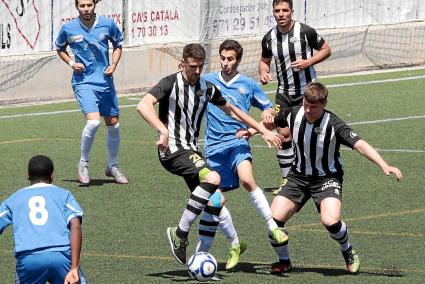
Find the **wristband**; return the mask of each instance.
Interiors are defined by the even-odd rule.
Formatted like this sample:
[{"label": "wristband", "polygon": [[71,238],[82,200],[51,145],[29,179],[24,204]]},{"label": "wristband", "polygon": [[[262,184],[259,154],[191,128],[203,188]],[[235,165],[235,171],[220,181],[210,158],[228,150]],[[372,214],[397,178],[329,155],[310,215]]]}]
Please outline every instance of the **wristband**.
[{"label": "wristband", "polygon": [[72,69],[75,64],[75,61],[71,60],[68,62],[68,64]]}]

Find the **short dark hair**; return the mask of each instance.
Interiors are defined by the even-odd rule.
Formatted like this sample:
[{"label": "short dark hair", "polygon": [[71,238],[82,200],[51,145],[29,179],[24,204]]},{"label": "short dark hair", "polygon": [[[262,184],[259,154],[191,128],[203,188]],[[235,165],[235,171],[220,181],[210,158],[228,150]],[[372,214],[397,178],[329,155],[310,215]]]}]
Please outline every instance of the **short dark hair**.
[{"label": "short dark hair", "polygon": [[31,181],[38,180],[49,181],[53,173],[54,169],[53,161],[48,157],[44,155],[36,155],[31,158],[28,163],[28,176]]},{"label": "short dark hair", "polygon": [[236,52],[236,58],[238,61],[242,58],[243,54],[243,47],[235,40],[227,39],[220,44],[219,51],[219,53],[220,55],[223,50],[232,50]]},{"label": "short dark hair", "polygon": [[293,1],[291,0],[273,0],[272,6],[274,9],[275,4],[280,3],[288,3],[291,10],[293,10]]},{"label": "short dark hair", "polygon": [[[100,0],[98,0],[92,0],[95,6],[99,1]],[[75,5],[77,8],[79,0],[75,0]]]},{"label": "short dark hair", "polygon": [[327,102],[328,90],[326,86],[319,82],[315,81],[310,83],[305,87],[304,92],[304,96],[305,100],[312,104],[317,103],[322,103],[322,104]]},{"label": "short dark hair", "polygon": [[187,60],[188,57],[193,58],[197,60],[201,60],[204,61],[206,57],[206,53],[204,48],[200,44],[196,43],[190,43],[192,44],[187,44],[183,49],[183,56],[182,56],[184,60]]}]

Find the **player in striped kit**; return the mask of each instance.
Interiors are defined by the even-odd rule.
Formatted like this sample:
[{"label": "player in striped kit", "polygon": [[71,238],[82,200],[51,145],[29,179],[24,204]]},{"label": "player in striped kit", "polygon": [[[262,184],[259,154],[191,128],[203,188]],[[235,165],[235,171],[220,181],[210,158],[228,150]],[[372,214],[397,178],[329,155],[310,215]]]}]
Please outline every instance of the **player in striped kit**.
[{"label": "player in striped kit", "polygon": [[[321,36],[317,34],[316,30],[305,24],[292,20],[293,8],[292,0],[273,0],[273,12],[277,25],[265,35],[262,41],[262,54],[259,66],[260,82],[266,84],[272,80],[270,72],[270,65],[273,57],[275,62],[277,74],[278,86],[276,94],[276,108],[277,112],[293,106],[301,105],[304,93],[304,89],[307,84],[316,80],[316,73],[313,65],[321,62],[330,56],[331,50],[329,46]],[[294,151],[289,141],[282,144],[282,149],[277,152],[277,157],[282,177],[281,186],[273,193],[276,194],[286,182],[286,176],[292,164],[294,157]],[[289,133],[288,129],[280,129],[282,135],[289,137]],[[313,49],[317,51],[313,55]]]},{"label": "player in striped kit", "polygon": [[[306,86],[302,106],[293,107],[280,112],[275,118],[274,123],[276,127],[289,127],[293,139],[292,141],[296,150],[296,157],[288,175],[288,182],[273,200],[271,208],[273,217],[281,228],[312,197],[320,215],[321,221],[329,233],[331,238],[338,242],[349,273],[354,273],[358,272],[360,265],[359,257],[350,244],[347,226],[345,222],[340,219],[342,203],[343,163],[340,154],[340,148],[341,144],[356,150],[362,155],[379,166],[385,175],[394,174],[399,181],[403,176],[400,170],[387,164],[376,150],[364,140],[359,137],[348,125],[333,113],[325,109],[327,102],[328,89],[320,82],[313,82]],[[277,244],[271,239],[270,241],[279,258],[279,262],[272,264],[271,274],[279,274],[289,271],[292,266],[289,256],[288,243]]]},{"label": "player in striped kit", "polygon": [[87,283],[79,267],[80,253],[82,241],[82,233],[81,224],[83,213],[72,193],[52,184],[54,167],[50,157],[38,155],[31,158],[28,164],[28,179],[31,185],[17,191],[3,202],[0,207],[0,235],[8,225],[13,224],[13,232],[15,248],[16,266],[16,283]]},{"label": "player in striped kit", "polygon": [[[181,71],[164,78],[145,95],[137,106],[137,110],[144,119],[153,127],[158,130],[159,138],[157,142],[159,159],[163,167],[170,172],[183,177],[191,192],[189,200],[177,227],[171,227],[167,228],[167,234],[174,257],[182,264],[186,264],[186,250],[189,231],[192,225],[204,209],[210,197],[216,190],[220,182],[220,177],[218,173],[212,170],[198,149],[198,139],[201,121],[208,103],[216,105],[229,115],[253,127],[263,134],[263,138],[269,146],[280,147],[280,140],[277,134],[271,132],[245,113],[226,101],[217,87],[200,77],[204,64],[206,54],[204,48],[199,44],[189,44],[184,47],[181,63]],[[157,114],[153,106],[159,102],[159,110]]]}]

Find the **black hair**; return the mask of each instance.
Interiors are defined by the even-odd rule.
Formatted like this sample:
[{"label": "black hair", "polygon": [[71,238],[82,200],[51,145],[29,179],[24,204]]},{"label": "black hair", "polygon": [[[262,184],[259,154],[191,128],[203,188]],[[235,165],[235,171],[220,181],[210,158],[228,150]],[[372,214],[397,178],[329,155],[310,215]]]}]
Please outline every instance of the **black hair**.
[{"label": "black hair", "polygon": [[28,176],[29,180],[34,181],[47,181],[51,180],[51,177],[53,173],[54,169],[53,161],[48,157],[44,155],[36,155],[29,160],[28,165]]},{"label": "black hair", "polygon": [[206,56],[206,53],[204,48],[200,44],[196,43],[190,43],[192,44],[187,44],[183,49],[183,59],[186,60],[190,57],[195,59],[204,61]]},{"label": "black hair", "polygon": [[[75,0],[75,7],[79,6],[78,5],[79,0]],[[95,6],[97,3],[98,2],[100,1],[97,0],[92,0]]]},{"label": "black hair", "polygon": [[274,9],[275,4],[280,3],[288,3],[291,10],[293,10],[293,1],[291,0],[273,0],[272,6]]},{"label": "black hair", "polygon": [[232,50],[236,52],[236,58],[238,61],[241,60],[243,53],[243,47],[235,40],[228,39],[224,41],[223,41],[220,46],[219,49],[219,53],[220,55],[223,50]]}]

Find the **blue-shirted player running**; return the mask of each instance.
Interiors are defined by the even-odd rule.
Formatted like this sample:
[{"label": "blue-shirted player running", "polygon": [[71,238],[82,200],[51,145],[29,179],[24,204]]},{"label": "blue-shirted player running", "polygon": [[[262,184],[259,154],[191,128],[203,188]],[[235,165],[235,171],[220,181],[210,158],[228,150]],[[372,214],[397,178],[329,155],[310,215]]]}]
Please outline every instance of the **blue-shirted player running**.
[{"label": "blue-shirted player running", "polygon": [[[207,120],[205,136],[205,156],[209,164],[219,173],[221,178],[220,187],[223,191],[239,188],[239,179],[243,186],[249,193],[250,199],[253,205],[266,222],[270,236],[279,243],[287,242],[287,236],[278,226],[272,217],[269,204],[263,192],[257,185],[254,179],[252,169],[252,155],[247,139],[238,139],[235,135],[238,129],[246,127],[243,124],[227,116],[220,109],[213,105],[208,105],[206,114]],[[249,112],[251,105],[263,110],[262,117],[265,122],[272,122],[275,114],[272,104],[257,82],[241,74],[237,70],[242,58],[243,52],[242,46],[236,40],[226,40],[219,46],[219,51],[222,70],[220,72],[207,74],[202,77],[211,82],[220,89],[226,100],[245,112]],[[224,205],[224,198],[219,190],[211,196],[209,205],[202,214],[200,222],[199,239],[197,250],[208,251],[211,245],[218,226],[231,244],[229,258],[226,265],[226,269],[231,269],[235,267],[246,248],[245,242],[239,240],[229,212]]]},{"label": "blue-shirted player running", "polygon": [[[100,125],[100,117],[102,116],[107,126],[106,142],[108,150],[108,162],[105,171],[106,176],[114,177],[117,183],[126,184],[128,180],[118,167],[118,157],[120,141],[120,131],[118,101],[113,81],[112,75],[116,68],[121,56],[123,36],[117,25],[112,20],[102,16],[97,16],[94,11],[96,4],[96,0],[75,0],[75,5],[79,13],[79,17],[62,26],[56,40],[57,53],[61,59],[73,69],[72,85],[75,96],[86,119],[86,124],[82,132],[81,145],[81,156],[78,165],[78,177],[81,184],[89,185],[90,180],[88,170],[89,155],[97,131]],[[108,45],[110,41],[113,47],[112,58],[113,63],[109,64]],[[74,62],[66,50],[68,45],[75,56]]]},{"label": "blue-shirted player running", "polygon": [[31,158],[28,164],[28,176],[31,186],[20,189],[4,201],[0,207],[0,235],[8,225],[13,224],[13,231],[16,262],[16,283],[44,283],[48,282],[53,284],[72,283],[87,283],[79,267],[80,254],[82,239],[81,223],[83,212],[71,192],[56,186],[52,184],[54,166],[52,160],[48,156],[39,155]]}]

